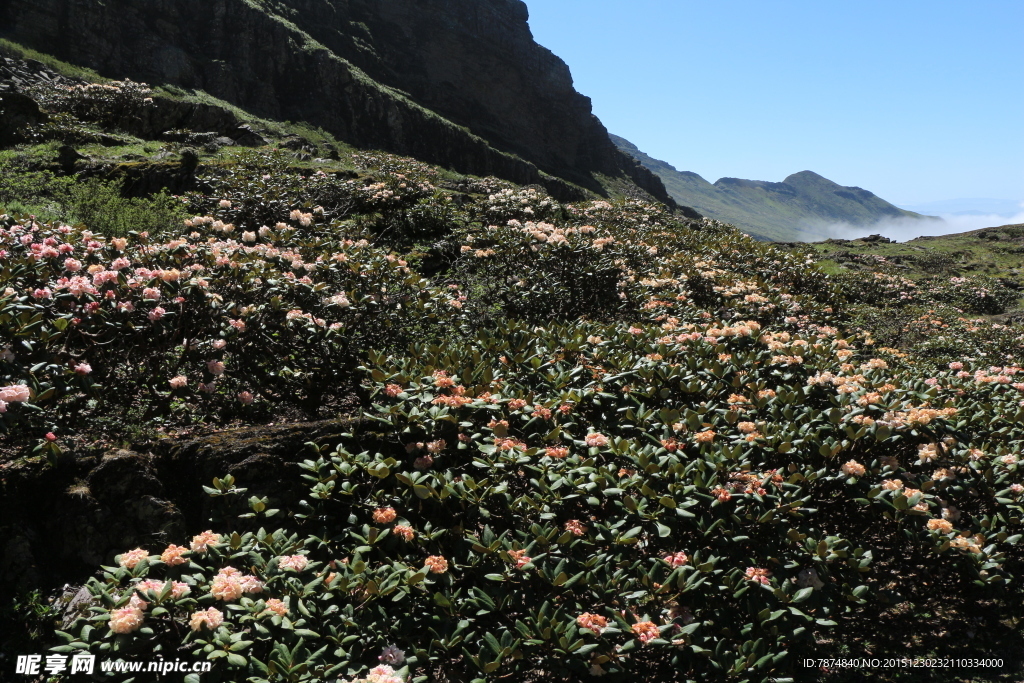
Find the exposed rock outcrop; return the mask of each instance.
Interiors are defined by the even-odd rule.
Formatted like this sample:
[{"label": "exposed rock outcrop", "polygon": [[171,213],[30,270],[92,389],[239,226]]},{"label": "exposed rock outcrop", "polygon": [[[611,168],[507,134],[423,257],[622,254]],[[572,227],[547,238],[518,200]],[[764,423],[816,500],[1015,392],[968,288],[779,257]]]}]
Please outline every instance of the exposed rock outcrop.
[{"label": "exposed rock outcrop", "polygon": [[522,0],[448,0],[426,3],[416,0],[286,0],[258,3],[241,0],[151,0],[143,4],[128,0],[82,3],[69,0],[0,0],[0,31],[19,42],[109,76],[202,90],[267,118],[308,121],[357,146],[381,148],[469,173],[499,176],[522,184],[541,183],[557,196],[572,198],[570,188],[545,174],[600,192],[598,176],[627,177],[657,199],[672,203],[659,178],[614,147],[603,125],[593,116],[589,99],[575,92],[566,64],[533,41]]},{"label": "exposed rock outcrop", "polygon": [[[0,534],[4,539],[0,556],[0,596],[18,588],[57,585],[65,581],[76,581],[100,564],[112,564],[116,554],[138,546],[151,548],[173,542],[178,544],[209,526],[209,519],[226,510],[202,490],[216,477],[235,476],[237,486],[249,489],[238,503],[244,508],[249,495],[268,496],[272,507],[292,507],[308,493],[308,484],[301,479],[298,463],[314,454],[305,443],[336,444],[343,433],[358,433],[360,447],[384,451],[396,448],[371,431],[358,419],[343,418],[316,422],[229,429],[195,438],[171,439],[69,459],[55,469],[40,459],[3,464],[0,493]],[[287,526],[290,520],[278,519],[276,524]],[[40,514],[40,505],[46,505],[46,514]],[[400,449],[394,457],[406,457]]]}]

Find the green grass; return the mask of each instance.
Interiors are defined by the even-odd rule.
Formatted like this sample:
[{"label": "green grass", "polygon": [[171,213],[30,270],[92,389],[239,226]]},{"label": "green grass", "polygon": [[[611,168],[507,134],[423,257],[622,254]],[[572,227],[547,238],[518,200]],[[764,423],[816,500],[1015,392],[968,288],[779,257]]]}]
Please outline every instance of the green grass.
[{"label": "green grass", "polygon": [[851,257],[882,257],[889,263],[892,270],[911,278],[939,275],[960,276],[989,276],[1024,281],[1024,224],[986,229],[937,237],[923,237],[901,243],[882,243],[859,240],[834,240],[804,244],[802,248],[811,249],[817,259],[825,259],[849,269],[858,269],[858,263]]},{"label": "green grass", "polygon": [[69,78],[77,78],[92,82],[105,83],[111,80],[100,75],[91,69],[70,64],[47,54],[31,49],[9,40],[0,38],[0,54],[13,58],[39,61],[58,73]]}]

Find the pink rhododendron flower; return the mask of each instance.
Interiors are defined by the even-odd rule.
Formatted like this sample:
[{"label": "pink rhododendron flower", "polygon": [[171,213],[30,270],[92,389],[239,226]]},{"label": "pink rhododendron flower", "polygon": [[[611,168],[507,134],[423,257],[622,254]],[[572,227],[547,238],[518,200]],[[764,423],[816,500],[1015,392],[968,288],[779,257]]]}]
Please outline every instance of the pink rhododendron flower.
[{"label": "pink rhododendron flower", "polygon": [[586,527],[578,520],[574,519],[566,522],[564,526],[565,530],[571,533],[575,536],[581,536],[585,534]]},{"label": "pink rhododendron flower", "polygon": [[589,613],[585,613],[577,617],[577,623],[582,628],[591,630],[596,635],[600,635],[607,626],[607,618],[600,615]]},{"label": "pink rhododendron flower", "polygon": [[585,438],[585,442],[588,447],[602,447],[608,444],[608,437],[600,433],[590,433]]},{"label": "pink rhododendron flower", "polygon": [[[148,314],[148,319],[153,322],[159,321],[163,317],[166,312],[163,308],[158,306],[151,310]],[[125,306],[126,310],[131,310],[127,308],[131,305],[128,301]]]},{"label": "pink rhododendron flower", "polygon": [[247,406],[251,405],[254,401],[254,397],[252,393],[248,391],[243,391],[238,393],[237,398],[242,404]]},{"label": "pink rhododendron flower", "polygon": [[169,380],[169,383],[172,389],[179,389],[184,387],[187,385],[188,381],[187,377],[183,375],[177,375]]},{"label": "pink rhododendron flower", "polygon": [[380,661],[390,665],[401,665],[405,660],[404,651],[400,650],[395,644],[390,644],[384,648],[381,654],[378,658]]},{"label": "pink rhododendron flower", "polygon": [[90,374],[92,370],[91,366],[87,363],[79,363],[74,367],[74,371],[77,375],[84,376]]},{"label": "pink rhododendron flower", "polygon": [[770,582],[768,578],[772,575],[770,571],[762,568],[748,567],[745,572],[744,579],[754,582],[760,583],[767,586]]},{"label": "pink rhododendron flower", "polygon": [[664,557],[664,560],[673,567],[677,567],[687,565],[689,562],[689,558],[685,552],[680,551],[673,554],[669,554]]},{"label": "pink rhododendron flower", "polygon": [[637,623],[632,626],[632,631],[644,645],[654,639],[658,638],[660,634],[658,627],[653,622],[647,621]]},{"label": "pink rhododendron flower", "polygon": [[292,555],[292,556],[279,557],[279,567],[282,569],[291,570],[297,572],[303,571],[307,565],[308,559],[302,555]]}]

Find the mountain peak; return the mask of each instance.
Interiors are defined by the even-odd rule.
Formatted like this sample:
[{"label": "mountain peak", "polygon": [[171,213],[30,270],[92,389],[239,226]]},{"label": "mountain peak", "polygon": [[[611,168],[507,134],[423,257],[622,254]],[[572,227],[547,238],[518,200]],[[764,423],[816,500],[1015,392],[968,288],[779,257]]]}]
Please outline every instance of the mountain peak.
[{"label": "mountain peak", "polygon": [[859,187],[842,186],[810,170],[793,173],[780,182],[774,182],[723,177],[710,185],[694,173],[678,171],[665,162],[652,158],[621,138],[612,137],[621,150],[632,155],[661,178],[672,197],[681,204],[692,207],[704,215],[732,224],[759,238],[784,241],[817,240],[826,238],[825,227],[838,223],[868,227],[884,219],[901,218],[921,218],[918,214],[902,210]]}]

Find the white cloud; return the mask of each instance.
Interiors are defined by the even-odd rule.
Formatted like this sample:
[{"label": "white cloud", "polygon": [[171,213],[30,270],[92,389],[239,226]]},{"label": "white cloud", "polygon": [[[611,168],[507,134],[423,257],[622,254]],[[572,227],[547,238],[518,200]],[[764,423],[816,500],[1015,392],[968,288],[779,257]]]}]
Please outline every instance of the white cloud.
[{"label": "white cloud", "polygon": [[998,226],[1024,223],[1024,210],[1013,216],[995,214],[987,215],[967,215],[947,214],[939,216],[940,220],[925,220],[909,218],[888,219],[868,226],[858,226],[845,223],[820,224],[809,226],[810,229],[836,239],[855,239],[876,234],[901,242],[907,241],[922,236],[939,236],[965,232]]}]

